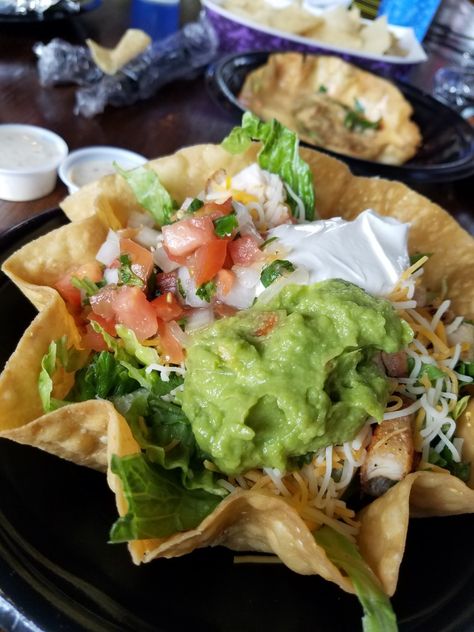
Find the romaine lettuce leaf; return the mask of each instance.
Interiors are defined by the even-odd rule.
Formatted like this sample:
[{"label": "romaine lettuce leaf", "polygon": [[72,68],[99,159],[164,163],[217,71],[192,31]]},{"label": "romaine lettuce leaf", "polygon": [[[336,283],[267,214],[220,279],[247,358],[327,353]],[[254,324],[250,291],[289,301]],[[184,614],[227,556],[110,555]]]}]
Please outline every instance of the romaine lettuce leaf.
[{"label": "romaine lettuce leaf", "polygon": [[158,227],[160,227],[171,222],[171,218],[174,208],[173,200],[167,191],[161,183],[158,176],[155,171],[146,167],[139,167],[128,171],[120,168],[116,163],[115,166],[116,170],[128,183],[132,189],[140,205],[152,215]]},{"label": "romaine lettuce leaf", "polygon": [[89,351],[80,351],[73,347],[68,348],[67,337],[63,337],[50,343],[48,351],[43,357],[41,361],[41,368],[38,380],[38,388],[40,397],[44,412],[50,412],[62,406],[66,405],[71,402],[64,400],[60,400],[52,397],[54,385],[53,378],[56,372],[61,368],[67,372],[72,372],[78,369],[86,361]]},{"label": "romaine lettuce leaf", "polygon": [[394,632],[398,629],[395,615],[388,597],[383,590],[378,579],[362,557],[356,545],[344,536],[328,526],[324,526],[315,533],[315,538],[318,544],[323,547],[329,559],[352,579],[357,595],[364,611],[364,616],[362,620],[364,632]]},{"label": "romaine lettuce leaf", "polygon": [[[262,142],[263,146],[258,155],[258,163],[263,169],[279,175],[282,179],[301,200],[304,206],[306,220],[313,220],[315,216],[315,196],[312,172],[308,164],[299,156],[299,141],[296,134],[274,119],[266,123],[247,111],[242,117],[242,127],[235,127],[223,141],[222,146],[231,153],[241,153],[246,150],[253,140],[258,140]],[[289,194],[288,201],[294,215],[296,210],[296,203]]]},{"label": "romaine lettuce leaf", "polygon": [[181,470],[181,484],[188,489],[203,489],[215,495],[224,496],[227,492],[216,482],[217,476],[203,466],[204,455],[199,448],[193,434],[191,425],[179,405],[164,401],[161,397],[166,387],[170,391],[182,382],[182,378],[176,376],[168,382],[163,382],[155,375],[156,384],[152,392],[145,389],[139,389],[127,395],[113,399],[114,406],[126,419],[136,440],[145,452],[148,460],[168,470],[175,469]]},{"label": "romaine lettuce leaf", "polygon": [[77,372],[75,376],[75,384],[67,397],[69,401],[75,402],[84,401],[97,398],[107,399],[130,392],[137,389],[139,385],[135,379],[130,376],[130,372],[116,359],[112,353],[105,351],[93,355],[91,361],[88,365]]},{"label": "romaine lettuce leaf", "polygon": [[189,490],[184,488],[176,472],[166,470],[155,464],[150,463],[142,453],[123,457],[112,456],[111,469],[120,478],[128,504],[128,514],[118,519],[112,527],[110,537],[110,542],[122,542],[130,540],[166,537],[180,531],[194,528],[217,506],[221,498],[202,490]]}]

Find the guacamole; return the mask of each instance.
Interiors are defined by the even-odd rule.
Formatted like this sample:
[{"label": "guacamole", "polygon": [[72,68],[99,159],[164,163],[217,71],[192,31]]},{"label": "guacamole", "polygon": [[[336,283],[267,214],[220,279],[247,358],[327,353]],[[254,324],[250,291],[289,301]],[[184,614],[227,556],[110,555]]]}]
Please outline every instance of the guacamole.
[{"label": "guacamole", "polygon": [[397,315],[388,301],[372,297],[359,287],[341,280],[328,280],[308,286],[288,285],[268,304],[255,306],[236,315],[216,322],[198,334],[188,350],[186,375],[181,399],[183,410],[189,419],[198,444],[223,473],[233,475],[257,466],[287,469],[289,458],[312,452],[324,446],[352,439],[368,418],[382,419],[388,394],[388,379],[374,361],[375,351],[397,352],[411,340],[411,330]]}]

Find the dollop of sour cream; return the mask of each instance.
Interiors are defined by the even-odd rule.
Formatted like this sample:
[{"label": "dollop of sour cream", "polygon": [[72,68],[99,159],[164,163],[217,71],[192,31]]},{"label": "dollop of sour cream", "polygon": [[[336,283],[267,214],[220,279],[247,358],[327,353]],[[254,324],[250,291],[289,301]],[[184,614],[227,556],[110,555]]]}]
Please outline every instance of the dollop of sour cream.
[{"label": "dollop of sour cream", "polygon": [[[392,218],[380,216],[370,209],[363,212],[353,221],[347,221],[340,218],[295,224],[281,225],[269,231],[267,239],[274,237],[278,239],[277,243],[285,253],[284,258],[292,263],[296,269],[305,269],[308,273],[308,284],[330,279],[339,278],[353,283],[375,296],[387,296],[394,288],[402,273],[410,264],[407,246],[409,225]],[[263,293],[264,289],[261,285],[257,290],[257,295]]]}]

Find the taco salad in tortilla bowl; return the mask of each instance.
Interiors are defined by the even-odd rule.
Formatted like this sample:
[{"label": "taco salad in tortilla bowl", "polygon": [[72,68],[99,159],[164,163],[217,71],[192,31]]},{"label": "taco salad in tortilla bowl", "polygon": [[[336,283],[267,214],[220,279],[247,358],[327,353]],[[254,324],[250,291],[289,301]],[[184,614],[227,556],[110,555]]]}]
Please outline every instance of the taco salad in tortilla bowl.
[{"label": "taco salad in tortilla bowl", "polygon": [[343,163],[299,146],[296,136],[274,120],[264,124],[248,113],[222,144],[190,147],[129,172],[120,170],[66,198],[62,206],[71,223],[35,240],[11,255],[2,268],[39,311],[0,376],[0,436],[48,451],[70,461],[106,472],[108,484],[115,494],[119,517],[109,533],[111,542],[126,542],[135,564],[184,555],[199,547],[223,545],[237,551],[272,553],[298,574],[317,574],[358,596],[364,608],[364,629],[395,630],[396,620],[388,599],[395,591],[410,518],[474,513],[474,480],[470,466],[474,449],[471,393],[474,371],[474,241],[445,211],[397,182],[353,177]]}]

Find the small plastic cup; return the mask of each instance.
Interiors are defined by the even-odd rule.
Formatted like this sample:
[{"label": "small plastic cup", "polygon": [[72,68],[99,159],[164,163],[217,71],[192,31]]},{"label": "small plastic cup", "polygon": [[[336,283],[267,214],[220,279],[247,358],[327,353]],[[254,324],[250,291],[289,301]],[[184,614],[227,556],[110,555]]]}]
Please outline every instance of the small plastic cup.
[{"label": "small plastic cup", "polygon": [[62,163],[59,168],[59,176],[68,189],[69,193],[73,193],[83,186],[104,176],[116,172],[114,165],[115,162],[122,168],[127,170],[135,168],[148,161],[145,157],[129,150],[111,146],[90,146],[78,150],[72,151]]},{"label": "small plastic cup", "polygon": [[18,124],[2,124],[0,128],[0,199],[11,201],[29,201],[45,197],[54,190],[56,184],[58,167],[68,153],[68,146],[61,137],[49,130],[37,126]]}]

